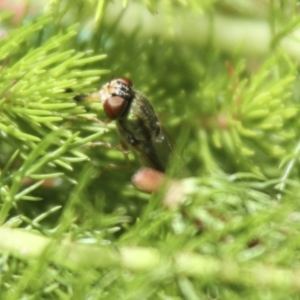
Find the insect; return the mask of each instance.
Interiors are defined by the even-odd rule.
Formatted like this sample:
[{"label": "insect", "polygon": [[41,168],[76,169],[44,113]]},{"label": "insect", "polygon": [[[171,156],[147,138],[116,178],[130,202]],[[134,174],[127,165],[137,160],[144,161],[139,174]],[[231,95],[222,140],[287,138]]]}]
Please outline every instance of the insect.
[{"label": "insect", "polygon": [[120,77],[112,80],[104,85],[100,91],[89,96],[79,96],[76,100],[84,100],[90,97],[89,101],[97,101],[101,100],[104,111],[109,120],[115,120],[121,139],[121,143],[134,153],[135,156],[142,165],[155,169],[165,173],[173,148],[173,144],[159,121],[156,113],[149,101],[143,94],[135,89],[130,79],[124,77]]}]

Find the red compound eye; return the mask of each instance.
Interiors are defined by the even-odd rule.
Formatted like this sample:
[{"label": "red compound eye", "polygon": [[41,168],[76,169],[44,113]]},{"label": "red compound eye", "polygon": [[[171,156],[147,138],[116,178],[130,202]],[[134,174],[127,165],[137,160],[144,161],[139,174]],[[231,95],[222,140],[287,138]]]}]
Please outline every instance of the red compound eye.
[{"label": "red compound eye", "polygon": [[121,116],[125,109],[127,105],[127,101],[123,98],[118,96],[112,96],[107,99],[104,104],[104,110],[106,114],[109,119],[114,120],[118,119]]},{"label": "red compound eye", "polygon": [[120,82],[131,87],[133,86],[132,82],[129,78],[123,77],[118,78],[114,79],[118,82]]}]

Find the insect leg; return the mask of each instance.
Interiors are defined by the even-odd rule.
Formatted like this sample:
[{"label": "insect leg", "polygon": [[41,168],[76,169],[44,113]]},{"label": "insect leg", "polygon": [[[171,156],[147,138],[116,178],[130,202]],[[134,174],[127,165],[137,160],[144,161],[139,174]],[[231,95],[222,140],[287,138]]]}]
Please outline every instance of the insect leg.
[{"label": "insect leg", "polygon": [[109,169],[130,169],[131,167],[131,163],[129,157],[129,155],[130,151],[125,142],[124,144],[121,140],[120,145],[116,146],[111,144],[112,143],[104,142],[93,142],[87,143],[80,147],[104,147],[111,150],[115,150],[121,152],[124,156],[124,158],[126,162],[126,164],[122,166],[113,164],[108,164],[107,167]]}]

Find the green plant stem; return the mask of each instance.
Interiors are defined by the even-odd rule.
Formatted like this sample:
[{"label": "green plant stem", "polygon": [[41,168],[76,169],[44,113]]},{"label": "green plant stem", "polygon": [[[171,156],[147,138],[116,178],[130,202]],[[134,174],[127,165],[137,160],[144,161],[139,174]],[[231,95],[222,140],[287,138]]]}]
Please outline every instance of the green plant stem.
[{"label": "green plant stem", "polygon": [[[276,39],[276,45],[290,56],[300,62],[299,42],[300,30],[290,30],[290,34],[280,37],[274,33],[268,20],[256,20],[237,18],[216,13],[213,15],[206,15],[182,9],[174,10],[174,14],[171,20],[166,18],[162,9],[156,14],[151,14],[143,5],[136,3],[129,3],[121,19],[119,26],[123,31],[129,34],[133,32],[138,27],[143,34],[151,36],[156,35],[178,40],[182,43],[198,45],[206,45],[210,44],[214,47],[227,52],[233,53],[237,52],[251,56],[263,56],[269,54],[272,50]],[[110,17],[109,22],[114,23],[119,18],[121,13],[124,8],[119,4],[115,2],[111,2],[107,7],[107,13]],[[280,33],[280,27],[275,31]]]},{"label": "green plant stem", "polygon": [[223,260],[211,257],[188,252],[183,252],[175,254],[172,259],[165,257],[159,253],[159,251],[152,248],[134,247],[127,246],[117,248],[102,246],[80,244],[67,240],[58,241],[24,231],[24,230],[0,227],[0,252],[8,252],[17,257],[23,259],[37,259],[45,254],[48,260],[73,270],[78,270],[82,268],[103,268],[116,266],[133,271],[148,272],[160,267],[164,267],[166,272],[171,269],[177,273],[182,275],[206,279],[210,279],[217,278],[225,282],[234,283],[239,283],[247,286],[264,287],[291,288],[296,290],[300,290],[300,270],[292,270],[280,268],[260,263],[250,264],[240,264],[234,260],[227,259]]},{"label": "green plant stem", "polygon": [[280,194],[278,195],[278,199],[280,200],[286,186],[286,183],[289,177],[289,176],[295,165],[296,161],[298,158],[300,150],[300,144],[299,142],[294,152],[294,156],[288,163],[285,168],[279,184],[278,187]]}]

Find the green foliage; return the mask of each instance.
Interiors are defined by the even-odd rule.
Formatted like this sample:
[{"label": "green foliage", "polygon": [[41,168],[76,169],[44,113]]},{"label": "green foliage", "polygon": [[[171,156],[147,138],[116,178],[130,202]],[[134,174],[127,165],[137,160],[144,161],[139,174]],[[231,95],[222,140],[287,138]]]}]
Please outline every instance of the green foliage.
[{"label": "green foliage", "polygon": [[[298,259],[299,255],[299,137],[299,43],[297,39],[300,18],[293,1],[180,1],[88,1],[54,0],[44,6],[34,1],[18,5],[21,16],[13,18],[16,8],[7,6],[1,14],[0,75],[0,287],[1,298],[8,299],[264,299],[297,298],[300,287]],[[164,126],[176,142],[176,152],[183,156],[191,175],[176,182],[176,190],[172,195],[166,186],[151,195],[136,190],[130,179],[139,166],[130,156],[131,168],[124,168],[126,162],[119,148],[119,138],[114,123],[106,124],[101,104],[86,106],[74,101],[74,95],[94,92],[111,79],[119,76],[130,77],[136,88],[147,96],[157,111]],[[165,208],[167,196],[171,202],[178,196],[183,204],[175,210]],[[175,156],[171,163],[170,172],[177,169],[180,163]],[[103,146],[91,146],[90,142],[98,142]],[[260,5],[259,12],[253,2]]]}]

